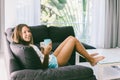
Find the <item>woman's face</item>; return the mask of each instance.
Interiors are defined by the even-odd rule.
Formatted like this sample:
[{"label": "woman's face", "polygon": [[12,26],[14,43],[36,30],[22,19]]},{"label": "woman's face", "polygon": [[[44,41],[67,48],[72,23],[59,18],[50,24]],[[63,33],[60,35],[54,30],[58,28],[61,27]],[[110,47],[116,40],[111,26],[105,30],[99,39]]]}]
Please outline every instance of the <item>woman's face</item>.
[{"label": "woman's face", "polygon": [[29,42],[31,41],[32,37],[32,35],[30,29],[25,26],[22,28],[22,37],[24,41]]}]

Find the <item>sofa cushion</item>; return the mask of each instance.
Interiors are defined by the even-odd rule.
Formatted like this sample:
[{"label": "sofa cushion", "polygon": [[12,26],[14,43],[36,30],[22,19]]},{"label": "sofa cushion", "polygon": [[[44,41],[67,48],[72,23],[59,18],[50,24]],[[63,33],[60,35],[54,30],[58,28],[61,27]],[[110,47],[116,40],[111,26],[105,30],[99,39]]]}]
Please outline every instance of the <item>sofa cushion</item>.
[{"label": "sofa cushion", "polygon": [[28,46],[27,46],[20,44],[11,43],[10,46],[11,49],[16,58],[18,59],[24,69],[40,69],[41,68],[40,63],[41,63],[40,59],[35,51],[32,47]]},{"label": "sofa cushion", "polygon": [[55,42],[53,43],[52,44],[52,51],[56,51],[54,50],[61,44],[59,42]]},{"label": "sofa cushion", "polygon": [[48,37],[48,33],[47,26],[45,25],[39,25],[37,26],[30,26],[31,31],[33,35],[34,44],[37,44],[42,41],[46,38],[50,38]]},{"label": "sofa cushion", "polygon": [[71,26],[67,26],[59,27],[50,26],[48,29],[49,35],[53,42],[61,42],[69,36],[71,36],[69,35],[75,36],[74,33],[74,31],[72,27]]}]

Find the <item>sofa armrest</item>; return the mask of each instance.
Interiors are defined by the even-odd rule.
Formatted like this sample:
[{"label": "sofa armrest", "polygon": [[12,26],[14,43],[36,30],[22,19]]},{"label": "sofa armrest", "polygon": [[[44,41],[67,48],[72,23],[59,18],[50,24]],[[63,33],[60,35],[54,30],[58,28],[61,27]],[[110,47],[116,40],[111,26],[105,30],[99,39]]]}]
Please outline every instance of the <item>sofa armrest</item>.
[{"label": "sofa armrest", "polygon": [[96,80],[95,75],[94,77],[93,70],[91,68],[78,65],[71,65],[73,66],[68,66],[60,67],[55,69],[51,69],[41,70],[42,69],[38,70],[26,70],[28,69],[24,70],[16,71],[12,73],[11,74],[11,80],[89,80],[87,79],[92,80]]},{"label": "sofa armrest", "polygon": [[96,49],[96,48],[88,44],[84,43],[81,44],[86,48],[84,49]]}]

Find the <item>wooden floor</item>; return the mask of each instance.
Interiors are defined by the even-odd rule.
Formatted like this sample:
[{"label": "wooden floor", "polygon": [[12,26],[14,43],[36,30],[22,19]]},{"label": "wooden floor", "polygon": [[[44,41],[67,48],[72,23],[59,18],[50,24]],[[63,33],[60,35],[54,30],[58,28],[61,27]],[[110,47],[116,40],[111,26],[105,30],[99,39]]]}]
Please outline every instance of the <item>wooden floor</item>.
[{"label": "wooden floor", "polygon": [[6,69],[4,57],[3,53],[0,53],[0,80],[9,80],[7,78],[7,74]]}]

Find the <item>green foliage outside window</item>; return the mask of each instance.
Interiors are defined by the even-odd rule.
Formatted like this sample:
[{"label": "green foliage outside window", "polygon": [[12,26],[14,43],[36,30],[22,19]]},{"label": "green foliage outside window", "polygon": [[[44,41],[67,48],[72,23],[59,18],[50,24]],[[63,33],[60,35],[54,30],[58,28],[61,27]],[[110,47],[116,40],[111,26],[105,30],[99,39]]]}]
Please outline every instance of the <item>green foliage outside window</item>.
[{"label": "green foliage outside window", "polygon": [[65,17],[60,14],[61,13],[61,9],[62,11],[65,6],[66,2],[66,0],[41,0],[41,19],[42,23],[56,23],[64,20],[65,19],[62,17]]},{"label": "green foliage outside window", "polygon": [[89,0],[41,0],[41,23],[44,23],[48,25],[49,26],[73,26],[74,29],[76,34],[78,34],[77,37],[83,40],[84,43],[86,41],[84,40],[88,40],[86,39],[90,37],[87,36],[88,29],[87,22],[86,24],[87,19],[86,14],[87,16],[87,1]]}]

